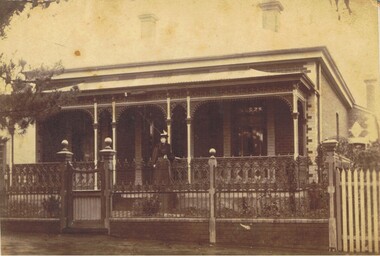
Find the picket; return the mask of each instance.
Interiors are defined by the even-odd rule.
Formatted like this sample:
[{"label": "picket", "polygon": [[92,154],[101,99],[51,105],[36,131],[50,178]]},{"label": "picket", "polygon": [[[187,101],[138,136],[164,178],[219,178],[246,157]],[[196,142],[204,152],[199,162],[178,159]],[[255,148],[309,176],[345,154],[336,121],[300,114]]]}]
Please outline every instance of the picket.
[{"label": "picket", "polygon": [[355,217],[354,221],[355,233],[355,251],[360,251],[360,232],[359,213],[359,208],[360,210],[359,203],[358,184],[358,172],[356,168],[354,171],[354,209]]},{"label": "picket", "polygon": [[346,183],[346,171],[344,170],[342,170],[341,174],[342,194],[342,225],[343,225],[342,229],[343,247],[343,251],[348,251],[348,247],[347,224],[347,201],[346,188],[347,190]]},{"label": "picket", "polygon": [[361,226],[361,250],[363,251],[365,250],[366,242],[366,229],[365,222],[366,218],[365,213],[365,206],[364,179],[364,172],[361,168],[360,173],[360,208]]},{"label": "picket", "polygon": [[379,253],[379,249],[378,230],[378,208],[377,203],[378,205],[377,188],[379,186],[377,176],[375,171],[373,169],[372,174],[372,183],[373,201],[372,199],[373,204],[373,208],[374,214],[373,212],[374,234],[374,249],[375,253]]},{"label": "picket", "polygon": [[371,185],[370,187],[371,181],[370,172],[368,169],[366,174],[367,188],[367,222],[368,246],[368,250],[369,252],[373,252],[372,241],[372,216],[371,193]]},{"label": "picket", "polygon": [[354,242],[353,225],[353,205],[352,186],[352,171],[350,170],[348,170],[348,176],[347,174],[348,182],[347,180],[348,192],[348,225],[349,245],[349,252],[354,252],[354,245],[353,240]]}]

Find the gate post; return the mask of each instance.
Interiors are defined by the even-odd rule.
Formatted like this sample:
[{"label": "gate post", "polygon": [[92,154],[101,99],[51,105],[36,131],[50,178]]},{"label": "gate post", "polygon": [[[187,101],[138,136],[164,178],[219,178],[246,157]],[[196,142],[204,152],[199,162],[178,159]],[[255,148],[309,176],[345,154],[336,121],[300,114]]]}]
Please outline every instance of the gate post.
[{"label": "gate post", "polygon": [[328,170],[328,183],[329,205],[329,251],[337,251],[337,226],[336,217],[335,186],[334,177],[336,173],[335,170],[335,152],[338,141],[334,140],[325,140],[322,144],[324,150],[326,154],[326,163]]},{"label": "gate post", "polygon": [[209,242],[213,244],[216,243],[216,228],[215,207],[215,170],[217,165],[217,161],[215,157],[216,151],[213,147],[209,151],[210,155],[211,155],[208,161],[209,166],[210,184],[209,192],[210,202],[210,207],[209,228]]},{"label": "gate post", "polygon": [[69,182],[71,181],[70,176],[71,178],[70,173],[68,170],[68,165],[72,160],[73,153],[71,152],[67,149],[68,145],[68,141],[64,139],[61,143],[62,147],[62,150],[56,153],[60,162],[62,162],[61,169],[61,189],[60,193],[61,199],[61,203],[60,224],[60,229],[61,231],[67,227],[68,207],[68,196],[67,194]]},{"label": "gate post", "polygon": [[107,137],[105,140],[105,148],[100,151],[101,156],[104,163],[103,167],[104,171],[102,175],[101,186],[103,195],[102,200],[102,214],[104,218],[104,225],[107,230],[110,235],[110,224],[111,200],[111,192],[113,181],[112,176],[113,178],[113,156],[115,155],[116,151],[111,148],[112,142],[111,138]]}]

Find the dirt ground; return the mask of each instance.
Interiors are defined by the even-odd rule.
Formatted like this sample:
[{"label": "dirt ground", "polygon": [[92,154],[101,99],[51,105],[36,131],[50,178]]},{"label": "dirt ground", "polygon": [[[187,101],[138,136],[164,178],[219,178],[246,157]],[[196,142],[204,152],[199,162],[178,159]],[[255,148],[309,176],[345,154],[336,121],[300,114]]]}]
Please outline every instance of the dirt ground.
[{"label": "dirt ground", "polygon": [[104,235],[80,234],[46,234],[24,233],[1,234],[1,255],[106,255],[167,255],[192,255],[196,254],[219,255],[260,255],[265,254],[269,255],[290,254],[290,255],[299,254],[303,255],[310,254],[328,254],[328,251],[318,251],[290,248],[263,248],[241,247],[233,245],[215,245],[191,243],[167,242],[157,241],[135,240]]}]

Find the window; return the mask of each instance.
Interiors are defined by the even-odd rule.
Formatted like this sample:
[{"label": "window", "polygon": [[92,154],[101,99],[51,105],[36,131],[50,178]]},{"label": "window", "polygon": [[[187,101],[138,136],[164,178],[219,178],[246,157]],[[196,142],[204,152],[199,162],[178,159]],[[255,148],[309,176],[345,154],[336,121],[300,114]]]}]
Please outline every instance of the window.
[{"label": "window", "polygon": [[265,108],[259,102],[255,103],[251,102],[253,103],[236,104],[233,111],[234,122],[233,133],[233,156],[258,156],[267,154],[266,144],[265,116]]},{"label": "window", "polygon": [[336,137],[338,141],[339,139],[339,115],[340,114],[336,113]]}]

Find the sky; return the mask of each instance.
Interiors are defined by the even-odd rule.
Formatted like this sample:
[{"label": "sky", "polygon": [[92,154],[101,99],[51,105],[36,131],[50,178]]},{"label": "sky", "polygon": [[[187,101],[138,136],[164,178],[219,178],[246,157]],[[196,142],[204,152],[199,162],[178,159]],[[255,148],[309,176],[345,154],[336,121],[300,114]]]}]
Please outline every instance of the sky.
[{"label": "sky", "polygon": [[[261,0],[111,0],[69,0],[54,4],[46,9],[36,8],[14,17],[7,31],[7,38],[0,41],[0,51],[13,60],[24,59],[32,66],[49,65],[61,61],[65,68],[81,67],[196,57],[304,47],[327,46],[358,104],[366,106],[364,79],[378,78],[379,62],[378,12],[375,0],[350,0],[352,12],[350,15],[341,0],[337,11],[333,0],[280,0],[284,8],[281,14],[279,31],[275,32],[262,29],[262,11],[259,6]],[[157,18],[155,42],[146,43],[141,38],[139,14],[153,13]]]}]

